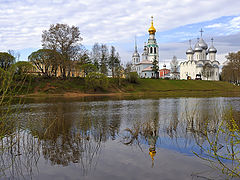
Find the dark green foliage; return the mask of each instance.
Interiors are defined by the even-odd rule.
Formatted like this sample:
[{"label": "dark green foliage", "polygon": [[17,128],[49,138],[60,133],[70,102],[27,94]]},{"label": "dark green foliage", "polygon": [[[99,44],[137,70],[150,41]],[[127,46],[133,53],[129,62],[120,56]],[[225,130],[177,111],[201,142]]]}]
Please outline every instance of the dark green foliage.
[{"label": "dark green foliage", "polygon": [[92,72],[90,73],[89,73],[85,79],[85,85],[88,90],[94,90],[96,92],[98,90],[106,90],[108,87],[108,80],[107,76],[101,73]]},{"label": "dark green foliage", "polygon": [[0,68],[4,69],[2,70],[7,70],[13,63],[14,65],[15,59],[15,57],[8,53],[4,52],[0,52]]},{"label": "dark green foliage", "polygon": [[84,64],[81,66],[81,70],[82,69],[84,73],[84,77],[88,75],[88,74],[92,72],[96,72],[97,70],[96,66],[92,64]]},{"label": "dark green foliage", "polygon": [[158,75],[159,71],[159,67],[158,62],[155,56],[153,63],[151,64],[153,64],[152,69],[153,70],[155,74],[155,78],[156,78],[160,77]]},{"label": "dark green foliage", "polygon": [[34,67],[30,62],[23,61],[19,61],[15,64],[16,68],[16,73],[19,75],[24,75],[26,73],[33,71],[35,69],[35,65]]},{"label": "dark green foliage", "polygon": [[139,79],[137,72],[129,72],[126,77],[127,81],[131,83],[138,83],[138,79]]}]

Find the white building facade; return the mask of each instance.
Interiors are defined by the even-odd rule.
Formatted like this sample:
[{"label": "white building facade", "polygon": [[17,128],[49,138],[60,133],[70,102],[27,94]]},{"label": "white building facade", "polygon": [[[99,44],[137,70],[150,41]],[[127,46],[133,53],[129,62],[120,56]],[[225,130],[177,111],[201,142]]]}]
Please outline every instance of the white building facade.
[{"label": "white building facade", "polygon": [[142,55],[142,60],[139,59],[141,59],[137,49],[137,45],[135,40],[135,50],[132,57],[132,71],[134,71],[138,73],[139,77],[144,78],[150,78],[155,77],[155,73],[152,69],[153,65],[153,61],[156,59],[158,67],[159,65],[159,49],[155,36],[156,30],[153,25],[153,20],[152,18],[151,25],[151,26],[148,31],[149,33],[149,38],[147,43],[144,43],[144,47]]},{"label": "white building facade", "polygon": [[186,50],[187,60],[185,61],[180,63],[180,79],[196,79],[209,80],[218,81],[219,79],[219,67],[220,63],[216,60],[216,56],[217,50],[213,45],[213,38],[212,40],[212,44],[209,49],[208,46],[205,42],[202,37],[202,33],[203,31],[201,29],[201,38],[199,39],[195,45],[194,49],[192,49],[191,45],[191,41],[189,41],[190,43],[190,47]]}]

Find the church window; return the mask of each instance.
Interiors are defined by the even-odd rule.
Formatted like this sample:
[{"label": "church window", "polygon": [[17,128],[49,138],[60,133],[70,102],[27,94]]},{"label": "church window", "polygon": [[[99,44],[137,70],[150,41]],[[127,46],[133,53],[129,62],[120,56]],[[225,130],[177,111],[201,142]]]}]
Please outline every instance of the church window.
[{"label": "church window", "polygon": [[217,73],[216,71],[216,75],[217,77]]},{"label": "church window", "polygon": [[154,53],[156,54],[156,46],[154,49]]},{"label": "church window", "polygon": [[153,49],[154,48],[150,47],[150,53],[153,53]]}]

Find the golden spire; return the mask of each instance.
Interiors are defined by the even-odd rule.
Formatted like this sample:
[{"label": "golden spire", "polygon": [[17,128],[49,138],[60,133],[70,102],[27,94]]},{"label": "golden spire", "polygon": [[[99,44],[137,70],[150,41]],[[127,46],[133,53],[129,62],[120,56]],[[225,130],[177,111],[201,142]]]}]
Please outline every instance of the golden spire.
[{"label": "golden spire", "polygon": [[153,16],[151,16],[151,20],[152,18],[151,22],[151,26],[148,31],[150,35],[151,34],[155,34],[156,30],[153,25]]}]

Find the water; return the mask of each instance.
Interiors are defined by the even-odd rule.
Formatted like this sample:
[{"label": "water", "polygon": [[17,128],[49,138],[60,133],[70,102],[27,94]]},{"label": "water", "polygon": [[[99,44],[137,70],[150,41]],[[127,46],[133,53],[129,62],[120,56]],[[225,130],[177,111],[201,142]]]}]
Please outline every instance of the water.
[{"label": "water", "polygon": [[[214,132],[218,123],[216,117],[221,114],[224,108],[231,105],[236,112],[240,113],[240,98],[162,98],[158,99],[116,100],[110,100],[74,101],[67,99],[44,101],[40,103],[32,101],[26,104],[21,108],[21,112],[18,116],[18,121],[21,128],[15,137],[7,136],[2,141],[1,145],[6,147],[11,141],[13,145],[0,151],[0,179],[120,179],[202,179],[206,178],[215,179],[221,179],[225,177],[206,165],[207,163],[194,155],[192,151],[202,154],[201,150],[198,144],[205,144],[205,140],[201,133],[205,118],[211,119],[209,126],[209,131]],[[188,118],[198,116],[199,122],[191,122]]]}]

